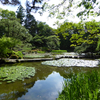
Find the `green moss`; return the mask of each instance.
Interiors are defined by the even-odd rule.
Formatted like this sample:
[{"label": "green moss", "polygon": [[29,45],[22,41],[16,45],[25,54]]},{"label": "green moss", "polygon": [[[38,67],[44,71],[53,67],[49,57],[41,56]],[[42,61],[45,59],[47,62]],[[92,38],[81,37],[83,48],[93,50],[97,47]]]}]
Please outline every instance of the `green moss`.
[{"label": "green moss", "polygon": [[0,80],[5,81],[7,81],[7,83],[15,82],[17,80],[23,80],[25,78],[30,78],[30,76],[34,76],[35,74],[35,68],[33,67],[17,66],[13,66],[11,67],[0,67]]}]

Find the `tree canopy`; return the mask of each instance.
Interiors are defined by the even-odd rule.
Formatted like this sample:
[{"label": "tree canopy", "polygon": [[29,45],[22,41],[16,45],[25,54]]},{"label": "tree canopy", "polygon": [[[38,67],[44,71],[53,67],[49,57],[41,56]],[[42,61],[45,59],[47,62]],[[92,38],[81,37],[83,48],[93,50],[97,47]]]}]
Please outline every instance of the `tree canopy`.
[{"label": "tree canopy", "polygon": [[[83,15],[88,16],[86,15],[94,14],[94,13],[98,15],[100,14],[99,11],[100,7],[99,9],[100,4],[99,0],[60,0],[62,1],[58,4],[49,5],[48,2],[50,0],[33,0],[30,2],[27,0],[26,1],[26,6],[28,7],[28,11],[31,11],[32,9],[37,11],[39,9],[44,9],[42,10],[49,9],[50,13],[51,14],[55,14],[55,12],[58,12],[58,16],[62,16],[63,14],[65,17],[65,13],[67,15],[73,10],[72,7],[77,8],[83,9],[77,14],[78,17]],[[22,3],[18,0],[0,0],[1,3],[4,4],[9,4],[14,5]],[[64,10],[60,11],[59,9],[60,7],[64,7],[62,9]],[[38,4],[40,3],[40,5],[36,5]]]}]

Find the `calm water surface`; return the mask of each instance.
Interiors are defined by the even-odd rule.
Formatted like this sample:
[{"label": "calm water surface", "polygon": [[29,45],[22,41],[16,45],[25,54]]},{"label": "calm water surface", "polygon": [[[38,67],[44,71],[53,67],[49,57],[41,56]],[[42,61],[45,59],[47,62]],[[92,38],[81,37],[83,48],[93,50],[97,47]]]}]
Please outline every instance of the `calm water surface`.
[{"label": "calm water surface", "polygon": [[67,68],[63,67],[61,68],[49,66],[43,65],[41,65],[41,62],[29,62],[27,63],[20,63],[9,65],[1,65],[4,66],[21,65],[29,67],[35,67],[36,71],[36,72],[35,76],[29,79],[25,79],[24,81],[17,81],[13,83],[8,84],[5,82],[4,81],[2,85],[0,85],[0,100],[56,100],[57,96],[58,98],[59,92],[61,92],[62,91],[63,83],[65,79],[69,79],[71,75],[71,73],[77,73],[85,71],[84,72],[90,71],[90,72],[95,69],[100,70],[100,68],[90,68],[74,67],[69,67]]}]

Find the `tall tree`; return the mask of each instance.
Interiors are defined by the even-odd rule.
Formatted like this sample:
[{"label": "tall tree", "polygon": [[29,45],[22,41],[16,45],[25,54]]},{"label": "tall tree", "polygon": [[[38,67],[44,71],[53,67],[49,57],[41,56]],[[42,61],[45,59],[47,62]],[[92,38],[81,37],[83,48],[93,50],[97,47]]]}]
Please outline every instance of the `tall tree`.
[{"label": "tall tree", "polygon": [[29,30],[29,32],[33,37],[35,35],[36,31],[37,22],[36,21],[34,16],[29,13],[27,13],[25,20],[25,28]]},{"label": "tall tree", "polygon": [[73,49],[74,48],[70,47],[71,43],[70,39],[73,33],[74,34],[78,32],[78,31],[76,27],[77,24],[70,22],[65,22],[56,30],[55,34],[59,36],[60,40],[60,49],[64,49],[65,50],[66,49],[68,51],[73,51]]},{"label": "tall tree", "polygon": [[79,34],[72,34],[72,36],[70,40],[71,40],[72,44],[71,46],[72,46],[76,47],[76,51],[83,52],[90,52],[88,51],[93,52],[95,52],[96,46],[97,48],[97,44],[100,34],[100,22],[96,22],[94,19],[93,21],[87,22],[86,22],[82,25],[83,27],[84,28],[78,27],[78,30]]},{"label": "tall tree", "polygon": [[20,19],[20,23],[23,24],[25,15],[25,10],[22,5],[20,5],[17,10],[16,13],[18,14],[15,16],[18,16],[16,17]]},{"label": "tall tree", "polygon": [[5,10],[1,9],[0,15],[2,19],[13,18],[17,17],[16,16],[14,11]]}]

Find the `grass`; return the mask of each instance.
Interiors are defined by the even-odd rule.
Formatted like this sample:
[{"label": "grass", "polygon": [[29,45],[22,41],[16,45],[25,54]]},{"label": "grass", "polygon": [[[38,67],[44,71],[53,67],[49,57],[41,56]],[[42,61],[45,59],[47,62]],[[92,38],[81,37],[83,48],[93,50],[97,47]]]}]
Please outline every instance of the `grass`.
[{"label": "grass", "polygon": [[61,54],[68,51],[66,50],[52,50],[51,53],[54,54]]},{"label": "grass", "polygon": [[37,53],[45,53],[45,51],[37,51]]},{"label": "grass", "polygon": [[30,77],[35,75],[35,68],[33,67],[19,66],[12,66],[10,67],[0,67],[0,84],[2,84],[2,81],[6,81],[8,83],[15,82],[17,80],[24,80],[24,78],[30,78]]},{"label": "grass", "polygon": [[100,100],[100,95],[99,97],[100,93],[100,79],[99,75],[100,76],[97,71],[95,71],[91,72],[86,74],[87,73],[81,73],[74,75],[73,74],[70,80],[71,81],[67,81],[65,80],[64,82],[63,89],[61,93],[59,93],[59,98],[58,96],[57,100]]}]

